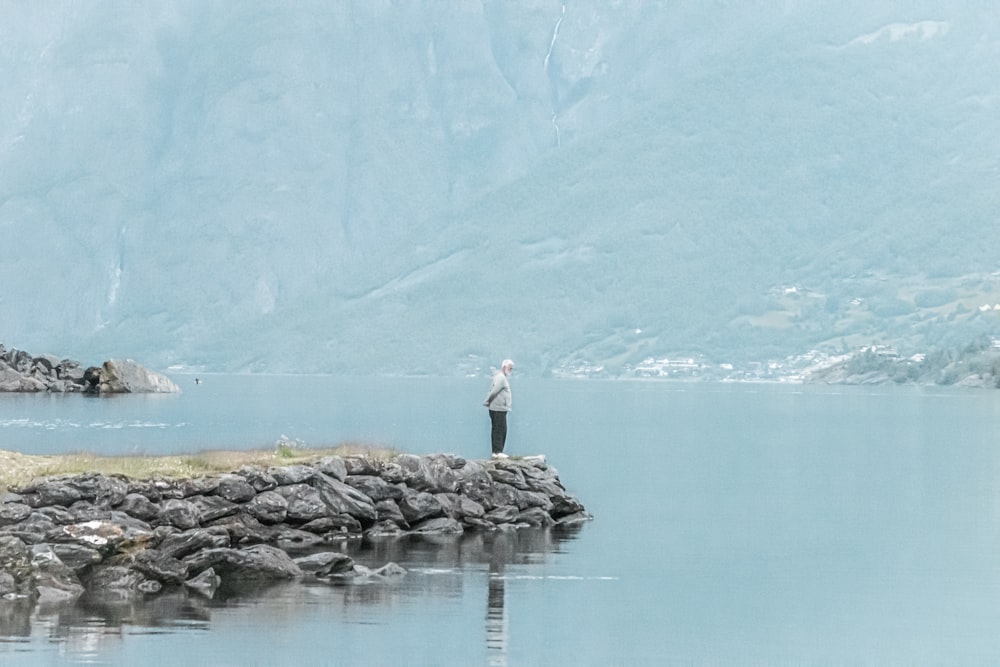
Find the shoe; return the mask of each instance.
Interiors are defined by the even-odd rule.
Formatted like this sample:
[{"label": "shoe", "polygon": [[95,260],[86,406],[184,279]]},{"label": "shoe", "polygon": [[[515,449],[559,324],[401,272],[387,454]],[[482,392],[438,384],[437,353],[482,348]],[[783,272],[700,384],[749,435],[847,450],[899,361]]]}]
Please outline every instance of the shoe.
[{"label": "shoe", "polygon": [[510,457],[506,454],[502,452],[492,453],[492,458],[499,459],[505,459]]}]

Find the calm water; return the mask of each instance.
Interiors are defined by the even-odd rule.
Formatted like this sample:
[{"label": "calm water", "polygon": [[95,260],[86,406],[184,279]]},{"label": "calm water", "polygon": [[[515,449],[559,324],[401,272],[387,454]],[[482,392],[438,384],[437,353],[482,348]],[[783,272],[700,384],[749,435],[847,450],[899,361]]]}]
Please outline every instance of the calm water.
[{"label": "calm water", "polygon": [[[546,453],[566,484],[597,518],[574,532],[526,532],[494,539],[477,535],[442,542],[386,543],[351,551],[363,563],[400,562],[410,573],[396,584],[343,587],[296,584],[210,601],[179,595],[132,607],[37,610],[30,619],[0,608],[0,662],[22,664],[513,664],[1000,664],[1000,392],[898,388],[850,388],[533,380],[516,378],[508,449],[514,453]],[[485,380],[349,380],[320,377],[205,377],[201,385],[181,375],[182,396],[98,398],[0,395],[0,447],[38,453],[78,450],[156,453],[269,446],[283,435],[316,446],[350,441],[386,444],[415,453],[446,451],[477,458],[488,452],[488,421],[482,406]]]}]

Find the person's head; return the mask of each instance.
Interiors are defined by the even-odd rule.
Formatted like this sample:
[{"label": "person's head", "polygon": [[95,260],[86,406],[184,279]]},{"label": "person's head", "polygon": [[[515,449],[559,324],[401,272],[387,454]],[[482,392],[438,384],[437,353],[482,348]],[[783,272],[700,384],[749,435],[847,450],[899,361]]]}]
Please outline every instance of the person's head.
[{"label": "person's head", "polygon": [[514,366],[514,362],[509,359],[505,359],[501,365],[501,370],[506,376],[510,376],[513,370]]}]

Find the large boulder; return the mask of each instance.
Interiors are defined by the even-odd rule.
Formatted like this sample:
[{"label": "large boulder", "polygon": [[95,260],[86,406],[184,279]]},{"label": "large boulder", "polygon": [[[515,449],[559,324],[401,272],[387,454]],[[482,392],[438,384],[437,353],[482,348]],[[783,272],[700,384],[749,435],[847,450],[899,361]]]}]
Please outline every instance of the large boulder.
[{"label": "large boulder", "polygon": [[303,482],[286,486],[280,486],[276,489],[277,493],[284,497],[287,502],[286,521],[303,523],[326,516],[329,511],[326,504],[317,490]]},{"label": "large boulder", "polygon": [[181,391],[178,385],[165,376],[145,368],[132,360],[111,359],[107,361],[99,368],[91,368],[84,372],[84,380],[88,391],[98,393],[177,393]]},{"label": "large boulder", "polygon": [[398,504],[400,511],[407,521],[411,524],[431,518],[444,516],[444,507],[436,496],[428,492],[407,490],[403,498]]},{"label": "large boulder", "polygon": [[218,496],[228,501],[235,503],[244,503],[250,500],[256,495],[257,491],[243,476],[232,474],[227,474],[220,477],[218,485],[215,492]]},{"label": "large boulder", "polygon": [[374,502],[366,495],[354,487],[322,473],[317,473],[311,482],[332,514],[349,514],[368,526],[376,521],[377,513]]},{"label": "large boulder", "polygon": [[287,516],[289,503],[284,496],[276,491],[269,490],[259,493],[245,506],[248,513],[263,524],[273,525],[284,522]]},{"label": "large boulder", "polygon": [[262,544],[258,544],[239,549],[223,548],[203,550],[184,559],[188,566],[190,572],[199,572],[211,568],[222,578],[223,582],[230,580],[236,581],[251,580],[290,579],[301,577],[303,572],[287,553],[276,547]]},{"label": "large boulder", "polygon": [[403,495],[402,487],[395,484],[391,484],[380,477],[372,475],[353,475],[346,478],[345,483],[358,490],[374,502],[378,502],[385,499],[400,500]]}]

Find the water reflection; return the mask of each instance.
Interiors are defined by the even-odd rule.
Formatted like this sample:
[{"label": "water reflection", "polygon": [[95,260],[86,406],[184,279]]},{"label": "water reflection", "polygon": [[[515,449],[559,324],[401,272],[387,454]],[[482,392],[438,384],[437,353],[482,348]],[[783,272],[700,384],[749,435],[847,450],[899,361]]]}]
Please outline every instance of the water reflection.
[{"label": "water reflection", "polygon": [[491,541],[486,620],[486,643],[489,666],[506,667],[507,661],[508,621],[505,602],[505,589],[504,568],[510,553],[512,540],[510,533],[502,533]]},{"label": "water reflection", "polygon": [[[360,564],[374,568],[391,561],[402,565],[408,573],[399,579],[340,585],[312,580],[261,587],[223,588],[212,600],[182,589],[143,599],[88,595],[72,606],[37,606],[23,600],[0,600],[0,655],[28,644],[57,645],[60,654],[92,659],[142,634],[173,634],[210,631],[217,614],[239,615],[247,627],[293,624],[318,610],[330,622],[372,624],[386,623],[388,610],[416,613],[425,598],[461,598],[469,594],[486,601],[485,642],[491,665],[506,665],[509,623],[505,600],[505,571],[508,566],[544,563],[568,541],[577,537],[582,525],[544,529],[526,529],[443,537],[418,536],[343,544],[339,546]],[[487,591],[465,590],[485,583]]]}]

